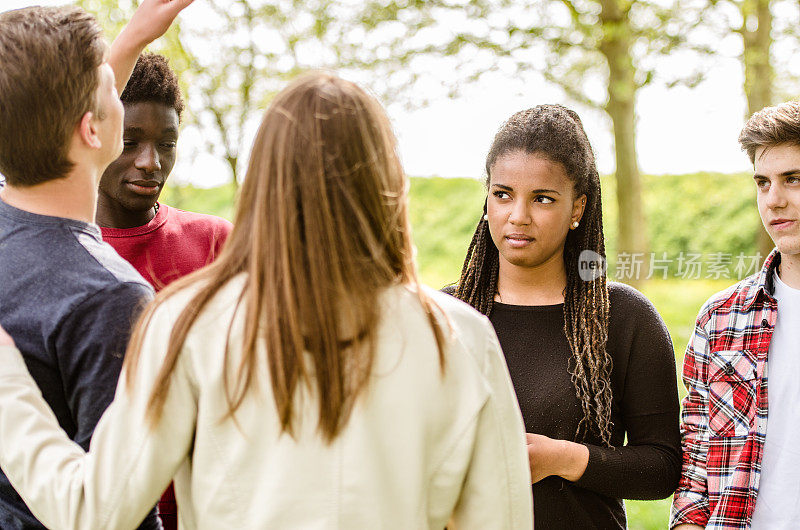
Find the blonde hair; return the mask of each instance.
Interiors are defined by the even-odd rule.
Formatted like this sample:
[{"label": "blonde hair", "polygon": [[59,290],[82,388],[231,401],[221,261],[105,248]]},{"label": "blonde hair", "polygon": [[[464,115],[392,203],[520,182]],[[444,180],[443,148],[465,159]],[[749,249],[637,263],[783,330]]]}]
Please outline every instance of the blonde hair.
[{"label": "blonde hair", "polygon": [[152,426],[160,419],[174,366],[191,327],[209,300],[233,277],[245,272],[246,282],[239,303],[245,306],[243,355],[230,389],[225,381],[230,415],[239,407],[253,382],[256,364],[260,362],[258,345],[263,339],[274,398],[283,430],[292,433],[294,392],[304,383],[319,393],[319,429],[327,441],[333,440],[347,421],[356,398],[367,385],[372,368],[379,312],[377,298],[384,289],[395,284],[412,284],[429,319],[438,345],[440,367],[444,369],[444,334],[436,318],[434,305],[421,288],[416,276],[407,207],[408,182],[396,152],[396,141],[381,104],[354,84],[327,73],[316,73],[299,79],[280,93],[266,112],[255,139],[235,218],[235,226],[219,258],[210,266],[166,288],[136,326],[127,355],[127,383],[131,387],[145,329],[155,307],[189,284],[201,286],[177,319],[169,339],[166,358],[154,384],[148,412]]}]

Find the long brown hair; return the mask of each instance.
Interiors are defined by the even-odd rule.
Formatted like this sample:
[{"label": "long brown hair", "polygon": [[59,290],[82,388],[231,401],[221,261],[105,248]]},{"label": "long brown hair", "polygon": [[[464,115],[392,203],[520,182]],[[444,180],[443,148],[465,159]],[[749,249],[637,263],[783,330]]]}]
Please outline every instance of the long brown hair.
[{"label": "long brown hair", "polygon": [[225,379],[230,416],[240,406],[253,382],[256,364],[265,360],[282,428],[292,434],[294,394],[299,385],[315,386],[319,397],[319,428],[326,441],[334,439],[348,419],[356,397],[367,385],[372,367],[379,312],[377,298],[386,287],[401,283],[413,285],[431,324],[438,345],[440,366],[444,369],[444,334],[436,320],[434,304],[424,293],[416,277],[407,207],[408,181],[399,162],[394,135],[380,103],[355,85],[324,72],[298,79],[276,97],[265,114],[254,143],[235,218],[235,226],[219,258],[212,265],[164,289],[136,327],[126,359],[129,388],[141,349],[142,336],[155,306],[191,284],[199,289],[178,317],[170,335],[166,358],[153,387],[148,414],[152,425],[160,419],[174,366],[195,320],[212,297],[234,276],[245,274],[245,285],[239,301],[245,310],[243,354],[230,390]]},{"label": "long brown hair", "polygon": [[[579,275],[579,254],[586,249],[605,257],[602,217],[600,180],[591,146],[576,112],[559,105],[541,105],[534,108],[514,114],[501,128],[495,137],[486,160],[487,190],[491,179],[492,168],[501,156],[516,151],[540,155],[563,166],[567,175],[573,180],[576,196],[586,195],[587,201],[581,223],[577,229],[568,231],[564,249],[564,260],[567,276],[564,307],[565,325],[564,329],[572,354],[570,366],[571,378],[584,415],[579,424],[576,436],[580,438],[593,431],[606,443],[610,442],[612,398],[610,380],[613,361],[607,351],[609,300],[605,275],[584,282]],[[455,295],[486,315],[491,314],[499,274],[499,253],[491,238],[487,221],[481,217],[469,247]]]}]

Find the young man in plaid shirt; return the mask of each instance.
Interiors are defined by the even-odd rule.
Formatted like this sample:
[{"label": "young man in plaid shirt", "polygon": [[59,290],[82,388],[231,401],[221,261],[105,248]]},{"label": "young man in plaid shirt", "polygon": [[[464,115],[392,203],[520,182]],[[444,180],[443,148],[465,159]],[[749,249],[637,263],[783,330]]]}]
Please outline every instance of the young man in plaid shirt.
[{"label": "young man in plaid shirt", "polygon": [[709,299],[700,312],[684,359],[683,378],[689,393],[683,402],[682,423],[683,469],[680,484],[673,501],[671,527],[682,530],[692,528],[735,529],[769,529],[796,528],[800,517],[800,320],[800,102],[791,102],[757,112],[747,123],[738,139],[753,163],[759,213],[766,229],[776,246],[759,272]]}]

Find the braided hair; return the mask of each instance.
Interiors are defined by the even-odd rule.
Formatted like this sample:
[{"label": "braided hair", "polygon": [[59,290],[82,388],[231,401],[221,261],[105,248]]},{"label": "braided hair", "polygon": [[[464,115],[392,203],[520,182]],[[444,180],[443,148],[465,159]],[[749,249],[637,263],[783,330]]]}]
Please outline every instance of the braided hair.
[{"label": "braided hair", "polygon": [[[612,360],[606,349],[608,334],[609,299],[605,275],[584,282],[579,275],[579,254],[585,250],[590,250],[605,258],[602,218],[600,180],[591,146],[577,113],[560,105],[541,105],[513,115],[496,134],[486,160],[486,185],[488,191],[492,168],[501,156],[518,151],[541,156],[563,165],[566,173],[573,181],[576,196],[586,195],[587,203],[580,226],[568,232],[564,248],[564,261],[567,279],[564,306],[564,330],[572,355],[569,366],[572,382],[584,413],[575,436],[583,441],[592,432],[606,444],[610,444],[611,428],[611,381]],[[499,254],[490,234],[488,221],[482,216],[475,230],[454,295],[487,316],[491,314],[497,287],[499,268]],[[485,202],[484,213],[488,210]]]}]

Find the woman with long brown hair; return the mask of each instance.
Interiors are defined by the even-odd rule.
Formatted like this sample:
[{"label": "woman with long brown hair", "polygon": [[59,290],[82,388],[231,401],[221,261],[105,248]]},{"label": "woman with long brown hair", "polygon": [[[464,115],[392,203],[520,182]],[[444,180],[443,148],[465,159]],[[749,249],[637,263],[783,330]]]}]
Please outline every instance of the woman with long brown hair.
[{"label": "woman with long brown hair", "polygon": [[607,282],[603,268],[605,259],[600,182],[591,147],[577,113],[558,105],[543,105],[513,115],[498,131],[487,157],[486,168],[488,194],[484,213],[473,236],[459,282],[447,290],[489,317],[498,334],[516,390],[528,435],[529,464],[532,476],[536,527],[549,529],[626,528],[623,499],[655,499],[668,497],[675,489],[680,474],[680,439],[678,429],[678,400],[673,349],[664,322],[646,298],[629,286]]},{"label": "woman with long brown hair", "polygon": [[468,306],[420,285],[415,274],[406,203],[408,183],[396,154],[394,137],[380,104],[356,86],[326,73],[303,77],[277,96],[267,111],[255,139],[232,233],[215,264],[165,288],[134,330],[116,397],[97,427],[88,454],[69,442],[48,411],[18,354],[10,348],[0,348],[0,465],[42,523],[55,528],[134,528],[173,477],[183,528],[443,528],[450,520],[456,528],[531,528],[532,518],[522,421],[502,355],[489,322]]}]

